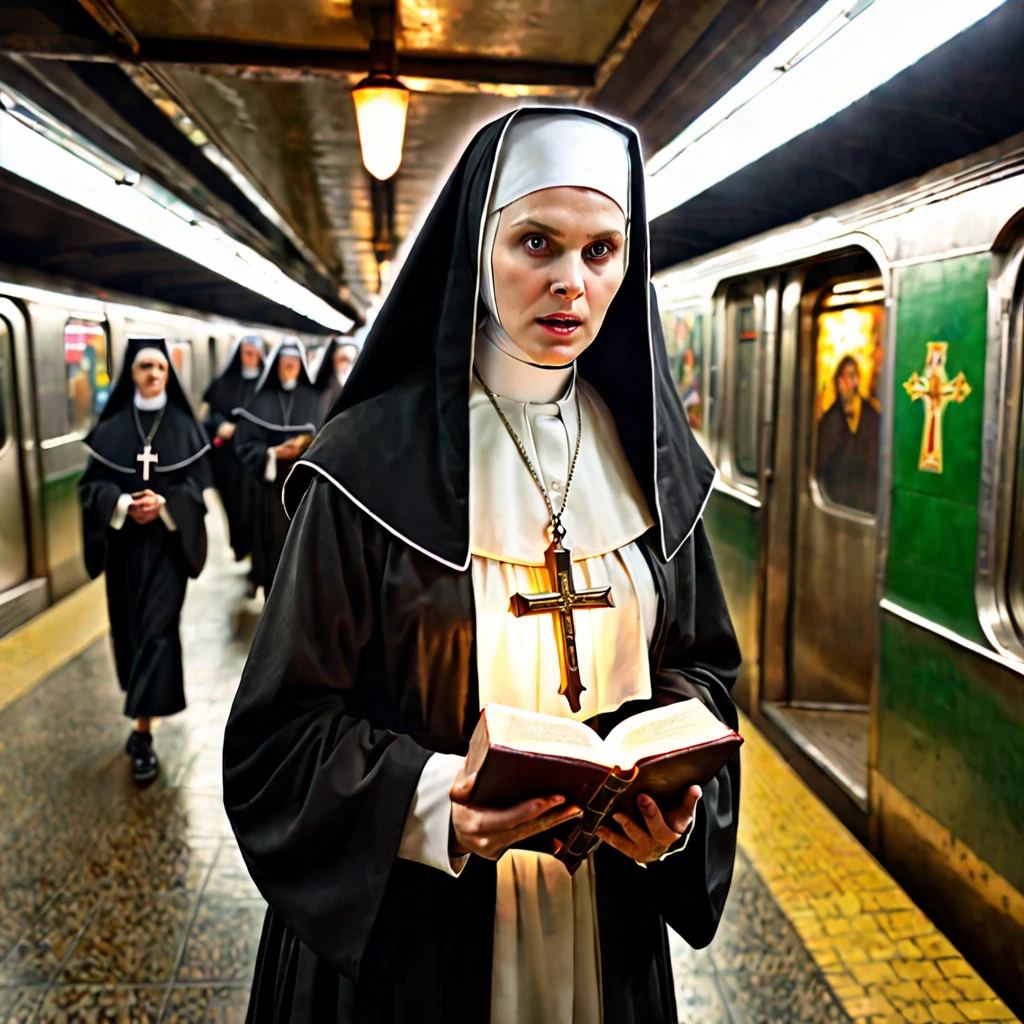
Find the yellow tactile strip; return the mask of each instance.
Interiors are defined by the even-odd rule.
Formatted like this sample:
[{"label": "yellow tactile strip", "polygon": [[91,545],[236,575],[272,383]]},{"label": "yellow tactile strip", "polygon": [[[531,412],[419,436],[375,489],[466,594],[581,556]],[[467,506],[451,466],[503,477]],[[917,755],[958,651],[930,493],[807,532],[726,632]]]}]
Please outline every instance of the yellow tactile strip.
[{"label": "yellow tactile strip", "polygon": [[108,621],[103,578],[99,577],[49,608],[25,625],[0,640],[0,710],[17,699],[47,676],[90,645],[108,630]]},{"label": "yellow tactile strip", "polygon": [[1014,1015],[878,863],[814,795],[746,717],[740,725],[744,738],[740,843],[855,1024],[913,1024],[1017,1021]]}]

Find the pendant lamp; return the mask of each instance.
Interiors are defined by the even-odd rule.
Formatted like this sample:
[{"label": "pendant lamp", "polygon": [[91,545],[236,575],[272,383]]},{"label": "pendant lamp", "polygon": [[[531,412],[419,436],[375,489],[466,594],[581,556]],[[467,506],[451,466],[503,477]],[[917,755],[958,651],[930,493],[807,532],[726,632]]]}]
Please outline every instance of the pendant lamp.
[{"label": "pendant lamp", "polygon": [[386,180],[396,173],[401,162],[409,98],[409,89],[391,74],[373,72],[352,90],[363,163],[369,173],[379,180]]}]

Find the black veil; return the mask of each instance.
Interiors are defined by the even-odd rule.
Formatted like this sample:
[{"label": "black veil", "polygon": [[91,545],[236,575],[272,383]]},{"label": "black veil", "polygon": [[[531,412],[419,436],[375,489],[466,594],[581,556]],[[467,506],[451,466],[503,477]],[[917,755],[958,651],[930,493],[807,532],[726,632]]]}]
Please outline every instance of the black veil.
[{"label": "black veil", "polygon": [[[292,470],[283,492],[286,509],[292,515],[315,473],[327,478],[391,532],[442,563],[464,570],[469,565],[469,394],[479,290],[478,277],[484,219],[501,142],[512,118],[559,112],[557,107],[520,108],[483,128],[467,148],[437,200],[366,339],[349,380],[333,406],[316,441]],[[614,417],[625,452],[655,517],[664,558],[671,559],[691,533],[709,495],[716,471],[692,435],[671,377],[652,288],[642,155],[635,129],[594,112],[572,108],[564,112],[593,118],[627,135],[630,160],[630,250],[626,274],[595,342],[578,358],[580,373],[602,396]]]}]

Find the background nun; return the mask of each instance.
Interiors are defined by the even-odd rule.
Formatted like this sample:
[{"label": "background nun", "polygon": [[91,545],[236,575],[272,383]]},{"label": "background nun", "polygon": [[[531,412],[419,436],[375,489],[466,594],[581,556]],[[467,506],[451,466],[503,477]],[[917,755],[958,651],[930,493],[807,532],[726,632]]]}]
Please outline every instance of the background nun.
[{"label": "background nun", "polygon": [[233,410],[237,423],[234,441],[237,456],[253,479],[260,485],[263,493],[255,508],[252,545],[252,584],[268,593],[273,581],[290,523],[283,509],[281,494],[284,481],[295,460],[307,449],[321,420],[319,397],[310,380],[304,352],[298,340],[289,338],[279,342],[272,351],[250,402]]},{"label": "background nun", "polygon": [[[550,856],[520,846],[578,811],[553,797],[502,810],[470,807],[462,760],[481,707],[490,700],[588,721],[602,733],[633,712],[695,696],[735,728],[730,692],[740,657],[700,517],[715,473],[691,435],[670,379],[650,289],[642,165],[637,133],[597,115],[540,108],[512,114],[484,128],[463,155],[421,233],[321,434],[291,474],[284,496],[295,517],[280,568],[283,579],[268,601],[232,711],[225,740],[225,802],[249,870],[269,903],[249,1020],[588,1024],[676,1020],[665,924],[701,947],[713,937],[732,877],[740,768],[734,758],[701,793],[695,787],[663,813],[649,800],[639,821],[624,820],[573,878]],[[611,585],[615,606],[577,613],[581,691],[576,711],[564,693],[554,616],[513,617],[511,594],[551,589],[544,556],[556,536],[571,552],[576,587]]]},{"label": "background nun", "polygon": [[171,362],[164,339],[134,338],[128,340],[123,367],[97,424],[83,442],[91,455],[78,487],[82,512],[86,568],[93,579],[105,570],[109,619],[119,683],[126,694],[124,714],[137,721],[126,746],[137,781],[153,778],[159,769],[150,731],[150,719],[174,714],[186,708],[179,623],[188,577],[196,578],[206,562],[206,545],[204,489],[212,483],[204,456],[210,448],[204,430],[196,419]]}]

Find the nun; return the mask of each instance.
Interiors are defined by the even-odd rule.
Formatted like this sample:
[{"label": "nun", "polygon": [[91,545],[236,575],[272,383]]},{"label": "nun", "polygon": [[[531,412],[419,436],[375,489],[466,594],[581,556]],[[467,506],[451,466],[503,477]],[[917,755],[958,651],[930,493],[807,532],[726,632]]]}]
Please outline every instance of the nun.
[{"label": "nun", "polygon": [[210,459],[215,485],[220,496],[229,527],[229,542],[237,562],[251,555],[254,512],[259,500],[259,485],[242,465],[235,448],[234,437],[237,417],[235,410],[246,406],[253,398],[262,369],[265,352],[262,339],[257,335],[247,335],[236,340],[220,373],[210,384],[203,397],[206,408],[204,422],[207,433],[212,440]]},{"label": "nun", "polygon": [[350,375],[359,351],[358,346],[352,341],[332,337],[323,348],[314,378],[314,386],[320,394],[321,421],[325,418],[333,406]]},{"label": "nun", "polygon": [[[224,755],[225,805],[251,875],[268,902],[248,1021],[509,1024],[665,1024],[676,1019],[666,925],[700,948],[714,937],[733,874],[740,768],[735,756],[702,791],[694,786],[664,811],[644,796],[636,819],[619,814],[583,867],[570,876],[544,833],[581,812],[556,795],[501,809],[472,805],[464,758],[481,708],[491,701],[588,723],[601,734],[636,712],[695,697],[731,726],[738,724],[730,694],[741,660],[701,517],[716,472],[695,442],[672,384],[651,290],[641,147],[635,130],[591,112],[534,108],[515,112],[483,128],[461,158],[417,239],[326,425],[290,474],[283,496],[293,520],[276,587],[266,605],[227,725]],[[548,563],[570,566],[569,589],[610,590],[611,602],[575,610],[576,676],[563,661],[559,615],[514,615],[523,595],[555,590]]]},{"label": "nun", "polygon": [[151,734],[151,719],[175,714],[186,708],[179,624],[188,578],[197,578],[205,562],[207,545],[203,491],[212,484],[204,455],[210,450],[206,435],[193,412],[170,359],[165,339],[133,338],[128,340],[123,367],[97,424],[83,441],[90,457],[77,487],[82,510],[85,559],[90,578],[105,572],[108,611],[118,679],[125,696],[124,715],[136,721],[126,746],[136,781],[150,781],[160,769]]},{"label": "nun", "polygon": [[233,438],[236,455],[260,490],[260,498],[255,502],[252,545],[252,584],[269,593],[289,528],[289,521],[282,504],[282,488],[288,473],[295,461],[308,447],[321,420],[318,395],[309,376],[304,352],[297,338],[285,338],[273,348],[249,404],[232,409],[237,425]]}]

